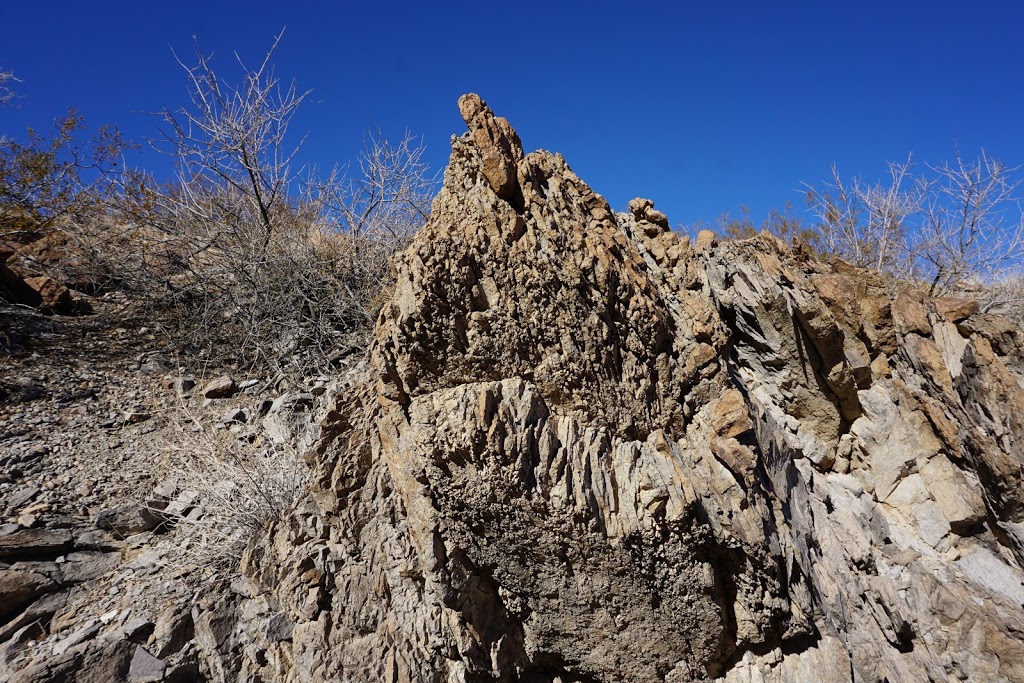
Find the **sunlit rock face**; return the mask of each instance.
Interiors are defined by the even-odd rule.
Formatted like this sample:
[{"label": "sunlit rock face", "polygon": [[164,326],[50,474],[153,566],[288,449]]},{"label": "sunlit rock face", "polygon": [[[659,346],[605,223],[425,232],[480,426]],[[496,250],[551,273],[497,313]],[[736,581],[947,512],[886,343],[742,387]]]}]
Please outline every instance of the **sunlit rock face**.
[{"label": "sunlit rock face", "polygon": [[1024,508],[1021,491],[1024,426],[1020,331],[966,302],[932,299],[840,262],[822,263],[767,236],[720,244],[707,232],[693,242],[668,230],[668,219],[645,199],[618,215],[555,154],[524,151],[514,129],[473,94],[458,102],[469,131],[454,140],[445,182],[427,225],[396,263],[399,283],[377,322],[371,363],[338,400],[312,453],[320,473],[312,492],[248,551],[234,624],[214,647],[244,681],[713,681],[1024,681]]}]

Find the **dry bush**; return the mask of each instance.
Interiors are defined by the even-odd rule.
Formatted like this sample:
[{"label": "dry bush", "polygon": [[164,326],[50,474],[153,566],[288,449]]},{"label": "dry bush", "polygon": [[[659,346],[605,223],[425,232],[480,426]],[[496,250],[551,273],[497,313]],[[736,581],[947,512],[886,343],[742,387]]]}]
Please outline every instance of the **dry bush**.
[{"label": "dry bush", "polygon": [[381,294],[390,284],[389,256],[403,247],[426,219],[435,183],[422,159],[423,145],[409,134],[393,145],[378,132],[367,137],[355,170],[335,169],[323,176],[314,169],[295,169],[292,164],[305,138],[295,139],[288,132],[294,115],[308,94],[276,78],[271,61],[280,36],[255,69],[238,60],[241,76],[235,85],[221,78],[197,43],[195,67],[185,67],[190,95],[185,107],[160,113],[165,129],[153,146],[175,159],[176,181],[161,187],[136,176],[124,191],[134,197],[124,223],[134,236],[134,251],[123,256],[122,281],[134,284],[152,300],[155,311],[169,312],[168,331],[185,350],[203,354],[209,361],[302,374],[322,373],[334,360],[363,347]]},{"label": "dry bush", "polygon": [[[323,371],[333,360],[363,346],[381,296],[391,284],[390,256],[404,247],[424,221],[433,184],[418,159],[422,151],[408,136],[396,148],[379,138],[371,138],[362,160],[369,173],[354,180],[332,176],[329,183],[319,183],[287,207],[276,207],[269,233],[259,221],[216,221],[194,217],[198,189],[190,187],[188,197],[164,195],[165,214],[150,223],[155,229],[139,245],[146,245],[146,255],[132,261],[154,277],[155,302],[174,311],[174,334],[183,345],[238,364],[310,373]],[[246,200],[227,188],[207,188],[206,202],[219,205]],[[367,186],[377,187],[384,197],[366,199]],[[416,160],[415,168],[384,165],[394,162],[407,164]],[[378,184],[380,178],[396,185]]]},{"label": "dry bush", "polygon": [[983,149],[975,160],[966,159],[957,151],[954,161],[915,170],[909,157],[906,162],[890,164],[888,181],[871,184],[857,178],[846,182],[834,166],[831,181],[823,190],[809,189],[808,204],[819,219],[817,228],[823,250],[859,266],[877,269],[924,287],[933,295],[968,296],[979,298],[986,310],[1008,312],[1021,303],[1021,268],[1024,263],[1024,216],[1019,205],[1017,168],[1011,168],[987,155]]},{"label": "dry bush", "polygon": [[0,106],[14,106],[14,102],[18,96],[12,88],[12,82],[18,82],[12,71],[0,67]]},{"label": "dry bush", "polygon": [[800,245],[814,255],[823,253],[820,232],[794,213],[794,208],[788,201],[782,210],[772,209],[758,227],[750,217],[750,208],[740,203],[737,213],[725,212],[712,222],[698,221],[688,230],[693,234],[701,230],[710,230],[728,239],[745,239],[766,231],[787,242]]},{"label": "dry bush", "polygon": [[75,221],[103,214],[110,202],[117,194],[113,176],[121,161],[123,152],[132,147],[115,127],[102,126],[91,136],[87,136],[83,117],[72,108],[65,115],[54,120],[51,133],[44,134],[30,127],[22,140],[0,136],[0,235],[8,239],[26,241],[44,234],[62,223],[73,225]]},{"label": "dry bush", "polygon": [[178,414],[177,425],[181,438],[167,446],[167,454],[171,463],[170,474],[184,495],[195,495],[195,506],[170,515],[162,510],[156,512],[168,517],[186,535],[182,554],[176,561],[186,567],[230,568],[236,566],[249,540],[270,522],[280,518],[305,489],[310,480],[310,470],[300,457],[302,445],[298,443],[277,444],[261,436],[252,442],[226,429],[214,429],[183,408]]}]

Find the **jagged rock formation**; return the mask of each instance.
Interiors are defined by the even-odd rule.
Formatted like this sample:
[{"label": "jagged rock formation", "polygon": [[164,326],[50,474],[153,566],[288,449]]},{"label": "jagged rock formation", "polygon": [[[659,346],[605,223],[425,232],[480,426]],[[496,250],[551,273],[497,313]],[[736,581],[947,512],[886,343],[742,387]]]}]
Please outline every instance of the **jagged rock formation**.
[{"label": "jagged rock formation", "polygon": [[669,231],[667,219],[647,200],[632,201],[629,214],[616,214],[554,154],[524,154],[514,130],[473,94],[458,103],[471,132],[453,140],[451,160],[430,221],[398,263],[398,287],[378,321],[372,363],[362,388],[339,400],[318,451],[320,479],[310,496],[250,550],[243,567],[248,579],[234,629],[217,647],[248,681],[885,681],[1024,680],[1024,510],[1021,489],[1024,419],[1021,332],[969,302],[931,299],[844,264],[812,261],[768,236],[721,244],[705,232],[694,243]]},{"label": "jagged rock formation", "polygon": [[[1021,330],[965,301],[932,298],[841,262],[822,263],[767,236],[719,244],[709,232],[692,241],[671,232],[667,217],[642,198],[618,215],[554,154],[524,152],[515,131],[473,94],[458,102],[470,132],[452,141],[451,161],[429,223],[397,262],[398,284],[377,325],[371,359],[345,376],[308,458],[317,471],[311,491],[248,547],[237,581],[170,605],[156,623],[132,618],[118,627],[125,637],[90,646],[101,627],[92,619],[59,642],[63,654],[20,670],[14,681],[174,680],[468,682],[716,681],[722,683],[1024,681],[1024,472],[1024,342]],[[48,606],[49,577],[16,563],[0,567],[0,593],[18,626]]]}]

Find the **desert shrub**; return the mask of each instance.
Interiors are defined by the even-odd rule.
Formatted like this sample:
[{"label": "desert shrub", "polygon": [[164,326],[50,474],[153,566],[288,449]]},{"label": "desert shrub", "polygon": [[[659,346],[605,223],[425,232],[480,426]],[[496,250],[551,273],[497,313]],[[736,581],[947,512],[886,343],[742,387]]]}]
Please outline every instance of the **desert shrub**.
[{"label": "desert shrub", "polygon": [[809,188],[808,203],[818,220],[815,227],[822,250],[860,266],[874,268],[927,289],[933,295],[971,296],[979,299],[987,310],[1008,312],[1022,301],[1021,269],[1024,264],[1024,215],[1017,200],[1021,181],[1014,169],[982,152],[974,159],[964,158],[957,149],[953,162],[915,167],[909,157],[906,162],[889,164],[887,181],[872,184],[855,177],[847,182],[833,166],[832,180],[821,189]]},{"label": "desert shrub", "polygon": [[0,67],[0,106],[14,106],[17,95],[13,88],[13,83],[18,80],[14,75],[12,71]]},{"label": "desert shrub", "polygon": [[791,202],[786,202],[783,209],[771,209],[767,217],[758,225],[750,218],[750,208],[740,203],[737,213],[726,212],[711,223],[699,221],[692,227],[691,232],[708,229],[727,239],[745,239],[766,231],[787,242],[800,245],[814,254],[822,255],[821,234],[815,227],[796,214]]},{"label": "desert shrub", "polygon": [[115,127],[103,126],[89,137],[82,115],[70,108],[65,115],[54,120],[51,133],[45,134],[30,126],[22,139],[0,137],[0,235],[10,239],[24,239],[44,233],[65,219],[80,219],[102,213],[116,194],[113,174],[119,166],[123,152],[131,146]]},{"label": "desert shrub", "polygon": [[279,519],[305,489],[311,477],[310,468],[302,461],[300,443],[276,443],[266,438],[244,439],[228,429],[216,429],[182,408],[173,413],[180,437],[167,444],[166,453],[171,464],[168,474],[176,482],[180,495],[188,504],[170,512],[164,508],[154,510],[183,531],[185,541],[177,561],[186,567],[230,568],[236,566],[249,540],[270,522]]},{"label": "desert shrub", "polygon": [[409,134],[393,145],[379,131],[367,136],[355,170],[336,168],[326,174],[293,166],[304,139],[290,135],[291,120],[309,93],[276,78],[272,63],[277,40],[258,66],[250,68],[239,60],[240,78],[234,83],[222,78],[197,43],[195,66],[185,66],[189,96],[185,106],[161,112],[163,131],[152,145],[173,159],[177,173],[174,181],[159,187],[143,179],[133,187],[132,215],[124,219],[137,236],[126,279],[138,284],[160,310],[172,312],[168,330],[179,343],[216,361],[304,374],[321,371],[341,355],[362,348],[382,292],[390,285],[389,255],[402,248],[426,219],[435,183],[422,159],[423,145]]},{"label": "desert shrub", "polygon": [[818,187],[807,186],[805,197],[810,218],[798,217],[789,202],[783,211],[772,210],[766,220],[756,226],[743,204],[737,214],[725,213],[713,223],[698,222],[691,230],[710,229],[729,239],[743,239],[765,230],[819,258],[837,257],[861,267],[874,269],[892,276],[894,283],[909,283],[937,296],[961,296],[979,299],[985,310],[1002,313],[1019,321],[1024,320],[1024,215],[1018,202],[1021,180],[1014,169],[982,152],[972,161],[957,152],[952,162],[916,167],[909,156],[905,162],[889,164],[886,180],[872,183],[859,178],[845,179],[834,165],[831,180]]}]

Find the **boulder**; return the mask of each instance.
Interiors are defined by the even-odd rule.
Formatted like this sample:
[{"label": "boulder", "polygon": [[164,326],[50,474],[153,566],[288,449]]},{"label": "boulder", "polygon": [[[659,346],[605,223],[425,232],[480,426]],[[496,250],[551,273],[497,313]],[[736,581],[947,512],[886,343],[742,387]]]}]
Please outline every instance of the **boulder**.
[{"label": "boulder", "polygon": [[156,529],[164,521],[160,512],[138,504],[130,504],[103,510],[96,515],[94,523],[98,529],[109,532],[118,537],[124,537]]},{"label": "boulder", "polygon": [[13,569],[0,569],[0,625],[6,621],[38,597],[55,590],[59,587],[52,579],[40,573],[33,571],[24,571]]},{"label": "boulder", "polygon": [[21,559],[34,559],[55,557],[71,549],[73,543],[70,531],[63,529],[22,529],[0,537],[0,560]]}]

